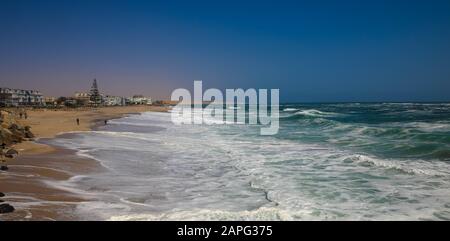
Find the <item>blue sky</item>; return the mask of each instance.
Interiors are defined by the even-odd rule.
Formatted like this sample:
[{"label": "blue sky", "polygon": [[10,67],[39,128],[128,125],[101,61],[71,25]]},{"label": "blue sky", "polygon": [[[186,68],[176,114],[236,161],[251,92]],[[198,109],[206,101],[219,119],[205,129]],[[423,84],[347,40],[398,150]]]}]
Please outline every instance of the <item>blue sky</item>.
[{"label": "blue sky", "polygon": [[3,0],[0,4],[0,85],[17,88],[35,88],[51,96],[70,95],[74,92],[89,89],[92,79],[97,78],[102,91],[109,94],[120,95],[145,94],[161,99],[169,98],[171,91],[177,88],[192,88],[194,80],[203,80],[205,88],[279,88],[281,101],[288,102],[355,101],[450,101],[450,1],[227,1],[89,1],[47,0],[37,1]]}]

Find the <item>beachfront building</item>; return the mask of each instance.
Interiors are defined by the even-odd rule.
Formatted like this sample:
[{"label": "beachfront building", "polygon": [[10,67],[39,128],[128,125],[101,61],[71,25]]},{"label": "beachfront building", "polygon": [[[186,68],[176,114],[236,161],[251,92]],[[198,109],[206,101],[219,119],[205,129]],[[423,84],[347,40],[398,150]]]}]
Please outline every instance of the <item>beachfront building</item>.
[{"label": "beachfront building", "polygon": [[70,98],[65,98],[63,102],[63,105],[67,107],[76,107],[80,106],[79,100],[76,99],[72,97],[68,97]]},{"label": "beachfront building", "polygon": [[136,105],[151,105],[152,103],[152,99],[149,97],[145,97],[142,95],[135,95],[135,96],[128,98],[128,100],[129,104]]},{"label": "beachfront building", "polygon": [[118,96],[108,96],[108,95],[103,98],[105,106],[125,106],[127,104],[126,99],[126,98]]},{"label": "beachfront building", "polygon": [[90,97],[91,99],[90,93],[82,92],[75,92],[74,97],[74,99],[76,99],[78,104],[82,106],[88,106],[90,102]]},{"label": "beachfront building", "polygon": [[58,102],[57,104],[57,98],[53,97],[44,97],[44,102],[46,106],[57,106]]},{"label": "beachfront building", "polygon": [[0,106],[12,107],[25,106],[41,106],[45,105],[44,99],[42,94],[39,91],[35,90],[26,90],[18,89],[4,88],[0,88]]}]

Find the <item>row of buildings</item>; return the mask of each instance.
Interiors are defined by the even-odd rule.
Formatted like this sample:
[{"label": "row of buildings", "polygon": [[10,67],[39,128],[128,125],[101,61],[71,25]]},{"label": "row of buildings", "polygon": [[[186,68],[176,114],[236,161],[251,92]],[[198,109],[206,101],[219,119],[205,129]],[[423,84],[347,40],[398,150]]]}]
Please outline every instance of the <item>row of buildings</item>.
[{"label": "row of buildings", "polygon": [[53,97],[44,97],[41,92],[34,90],[25,90],[6,88],[0,88],[0,106],[7,107],[36,106],[50,106],[54,107],[65,106],[71,107],[92,106],[114,106],[137,105],[151,105],[153,100],[149,97],[146,97],[142,95],[135,95],[131,97],[126,97],[106,95],[101,94],[99,90],[98,91],[97,81],[94,79],[90,92],[76,92],[73,96],[67,97],[61,97],[57,98]]},{"label": "row of buildings", "polygon": [[[66,104],[70,105],[87,106],[91,105],[104,106],[115,106],[138,105],[152,105],[152,100],[150,97],[146,97],[142,95],[135,95],[131,97],[126,97],[106,95],[100,95],[96,103],[92,100],[92,96],[90,93],[82,92],[76,92],[73,97],[67,97],[65,101]],[[54,102],[61,102],[54,98],[46,98],[45,101],[47,105],[58,104]]]},{"label": "row of buildings", "polygon": [[36,90],[25,90],[6,88],[0,88],[0,106],[40,106],[44,104],[44,98],[41,92],[40,92]]}]

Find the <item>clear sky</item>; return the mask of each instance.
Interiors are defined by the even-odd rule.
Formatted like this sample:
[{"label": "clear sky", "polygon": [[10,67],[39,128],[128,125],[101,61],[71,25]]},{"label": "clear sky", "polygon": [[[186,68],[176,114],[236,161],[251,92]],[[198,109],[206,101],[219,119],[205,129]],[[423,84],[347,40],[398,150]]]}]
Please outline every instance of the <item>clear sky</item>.
[{"label": "clear sky", "polygon": [[358,101],[450,101],[450,1],[379,0],[349,1],[344,0],[326,1],[178,1],[50,0],[29,1],[17,0],[1,0],[0,5],[0,86],[16,88],[38,89],[48,96],[72,95],[76,91],[87,91],[93,78],[97,78],[102,92],[115,95],[143,94],[158,98],[168,98],[174,88],[192,88],[194,80],[203,80],[205,88],[279,88],[282,102]]}]

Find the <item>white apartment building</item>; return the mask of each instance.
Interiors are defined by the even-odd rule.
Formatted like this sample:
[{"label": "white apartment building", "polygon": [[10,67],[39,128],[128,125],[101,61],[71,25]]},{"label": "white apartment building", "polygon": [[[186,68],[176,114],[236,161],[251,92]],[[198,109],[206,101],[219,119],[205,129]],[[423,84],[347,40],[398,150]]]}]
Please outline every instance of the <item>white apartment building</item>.
[{"label": "white apartment building", "polygon": [[6,88],[0,88],[0,106],[14,107],[23,106],[41,106],[45,105],[44,98],[40,91],[34,90],[26,90]]},{"label": "white apartment building", "polygon": [[125,98],[118,96],[106,96],[103,98],[105,106],[123,106],[127,104],[126,102],[126,98]]},{"label": "white apartment building", "polygon": [[149,97],[145,97],[141,95],[136,95],[127,99],[130,104],[137,105],[151,105],[152,103],[152,99]]}]

